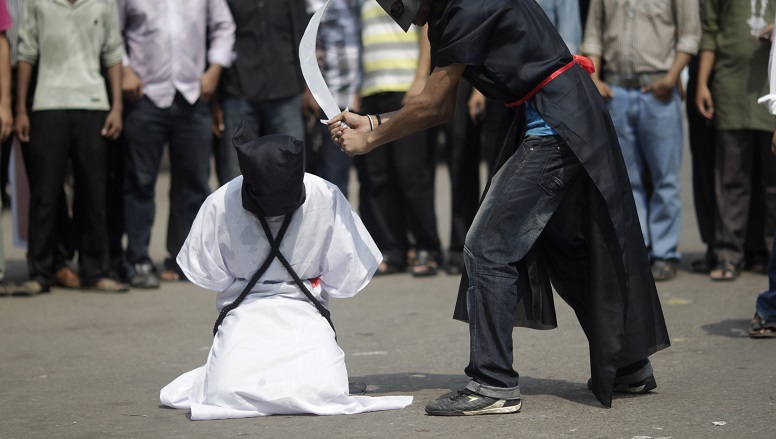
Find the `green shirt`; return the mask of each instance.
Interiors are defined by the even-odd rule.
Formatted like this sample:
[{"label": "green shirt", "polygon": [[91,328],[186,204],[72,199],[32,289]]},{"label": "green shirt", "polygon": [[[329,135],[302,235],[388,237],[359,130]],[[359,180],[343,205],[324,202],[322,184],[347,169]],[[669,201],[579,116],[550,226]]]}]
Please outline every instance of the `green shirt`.
[{"label": "green shirt", "polygon": [[[768,69],[770,43],[763,43],[750,34],[751,30],[747,21],[752,14],[750,1],[732,0],[705,0],[703,10],[701,50],[711,51],[715,52],[714,75],[711,86],[717,128],[721,130],[730,130],[745,129],[774,132],[774,119],[764,106],[757,104],[758,98],[769,93]],[[765,21],[771,23],[776,12],[776,1],[768,1],[764,15]],[[755,16],[759,16],[761,2],[757,0]]]},{"label": "green shirt", "polygon": [[38,66],[37,84],[33,104],[33,111],[63,109],[106,110],[110,108],[104,79],[101,74],[101,66],[109,67],[121,62],[122,57],[121,38],[118,25],[118,18],[115,0],[78,0],[72,4],[67,0],[26,0],[23,16],[19,33],[18,59]]}]

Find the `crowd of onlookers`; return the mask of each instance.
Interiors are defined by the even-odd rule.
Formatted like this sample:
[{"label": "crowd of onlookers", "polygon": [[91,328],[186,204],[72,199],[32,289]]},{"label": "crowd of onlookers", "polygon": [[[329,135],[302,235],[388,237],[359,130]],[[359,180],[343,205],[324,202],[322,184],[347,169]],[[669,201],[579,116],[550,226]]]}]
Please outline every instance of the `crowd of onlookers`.
[{"label": "crowd of onlookers", "polygon": [[[256,135],[287,134],[307,141],[307,169],[332,182],[347,196],[358,199],[359,213],[385,258],[377,274],[409,272],[416,276],[434,275],[442,268],[453,275],[461,272],[464,237],[476,211],[480,194],[480,162],[488,160],[503,109],[466,84],[460,84],[454,123],[390,143],[369,154],[351,159],[330,141],[320,108],[307,88],[299,66],[299,43],[310,16],[325,0],[0,0],[0,136],[4,143],[2,187],[7,183],[7,157],[13,136],[19,139],[29,185],[28,282],[3,285],[3,294],[38,294],[56,286],[114,291],[158,287],[160,282],[184,279],[175,260],[202,202],[210,194],[211,158],[220,185],[240,174],[231,138],[240,124]],[[655,280],[672,280],[677,274],[681,225],[680,172],[683,144],[683,101],[689,128],[696,214],[702,238],[708,249],[704,258],[692,262],[693,270],[708,273],[712,280],[734,280],[742,269],[765,272],[776,224],[776,158],[770,153],[775,119],[756,99],[769,93],[768,64],[776,2],[715,1],[537,0],[572,52],[590,57],[597,69],[592,76],[609,109],[623,152]],[[317,50],[320,68],[339,108],[375,115],[396,110],[422,90],[432,62],[425,30],[414,26],[405,34],[373,0],[331,0],[319,28]],[[156,210],[156,185],[165,148],[169,156],[170,187],[165,260],[159,265],[148,254]],[[434,206],[434,173],[440,145],[446,153],[452,191],[450,248],[441,249]],[[347,194],[351,167],[357,169],[359,194]],[[689,66],[689,82],[681,79]]]}]

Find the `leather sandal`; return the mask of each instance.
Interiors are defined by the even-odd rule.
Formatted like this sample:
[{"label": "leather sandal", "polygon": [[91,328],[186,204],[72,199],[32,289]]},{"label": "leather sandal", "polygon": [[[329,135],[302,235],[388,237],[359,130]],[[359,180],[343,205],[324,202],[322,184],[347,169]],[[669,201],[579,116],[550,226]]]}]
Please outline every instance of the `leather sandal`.
[{"label": "leather sandal", "polygon": [[413,276],[418,277],[433,276],[437,274],[437,269],[438,265],[428,250],[418,250],[415,262],[411,268],[411,272]]},{"label": "leather sandal", "polygon": [[776,338],[776,322],[771,322],[763,320],[756,312],[750,324],[750,328],[748,333],[750,338]]},{"label": "leather sandal", "polygon": [[723,261],[718,263],[715,267],[709,274],[711,280],[716,281],[731,281],[736,280],[740,273],[738,266],[730,261]]}]

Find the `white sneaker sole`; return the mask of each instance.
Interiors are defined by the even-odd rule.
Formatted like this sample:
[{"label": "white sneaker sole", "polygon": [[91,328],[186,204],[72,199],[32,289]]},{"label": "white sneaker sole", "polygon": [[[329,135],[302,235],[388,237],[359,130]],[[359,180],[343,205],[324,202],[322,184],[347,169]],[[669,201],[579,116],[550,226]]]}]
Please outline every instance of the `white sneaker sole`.
[{"label": "white sneaker sole", "polygon": [[477,410],[471,411],[462,411],[464,416],[478,415],[489,414],[503,414],[516,413],[520,411],[522,406],[522,401],[516,405],[507,407],[493,407],[493,406]]}]

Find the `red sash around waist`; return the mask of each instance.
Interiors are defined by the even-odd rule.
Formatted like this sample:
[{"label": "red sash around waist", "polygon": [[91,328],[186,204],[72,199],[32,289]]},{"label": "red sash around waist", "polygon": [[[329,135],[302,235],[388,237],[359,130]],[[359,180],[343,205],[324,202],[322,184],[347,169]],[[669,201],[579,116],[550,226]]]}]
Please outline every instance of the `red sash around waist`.
[{"label": "red sash around waist", "polygon": [[590,74],[592,74],[595,70],[593,63],[589,58],[578,55],[573,55],[573,60],[551,74],[525,96],[519,100],[514,102],[505,104],[509,108],[521,105],[531,98],[546,85],[554,79],[569,69],[575,64],[578,64]]}]

